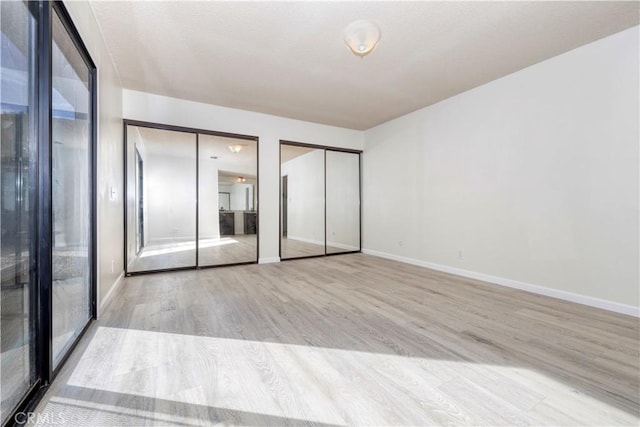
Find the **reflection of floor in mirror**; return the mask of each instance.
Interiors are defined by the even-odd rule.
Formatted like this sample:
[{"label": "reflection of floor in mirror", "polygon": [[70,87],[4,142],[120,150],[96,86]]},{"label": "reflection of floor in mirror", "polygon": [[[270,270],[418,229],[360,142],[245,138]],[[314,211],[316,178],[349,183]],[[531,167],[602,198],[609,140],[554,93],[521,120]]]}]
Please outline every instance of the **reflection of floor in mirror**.
[{"label": "reflection of floor in mirror", "polygon": [[[257,258],[257,237],[254,233],[250,235],[241,235],[223,236],[217,239],[201,239],[198,252],[199,266],[220,265],[247,262],[255,262]],[[135,272],[195,266],[196,260],[195,242],[174,242],[157,245],[150,245],[143,248],[139,255],[132,263],[128,271]]]},{"label": "reflection of floor in mirror", "polygon": [[230,264],[244,262],[255,262],[257,259],[257,234],[249,234],[247,235],[242,235],[224,236],[220,239],[214,239],[200,240],[199,255],[199,266]]},{"label": "reflection of floor in mirror", "polygon": [[154,245],[149,245],[143,248],[138,255],[129,266],[128,271],[133,272],[155,270],[194,266],[196,253],[194,241],[188,242],[176,242]]},{"label": "reflection of floor in mirror", "polygon": [[[291,238],[284,237],[281,241],[281,257],[284,259],[301,257],[319,255],[325,255],[325,249],[324,244],[317,244]],[[352,248],[343,248],[327,245],[327,253],[342,253],[360,250],[356,247]]]}]

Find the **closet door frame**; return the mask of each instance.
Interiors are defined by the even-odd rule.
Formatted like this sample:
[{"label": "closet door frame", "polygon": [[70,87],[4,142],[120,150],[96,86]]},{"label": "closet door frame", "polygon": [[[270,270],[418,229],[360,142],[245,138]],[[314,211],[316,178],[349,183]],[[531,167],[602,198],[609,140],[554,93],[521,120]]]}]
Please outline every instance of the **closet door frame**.
[{"label": "closet door frame", "polygon": [[[359,253],[362,251],[362,150],[334,147],[300,142],[288,140],[279,140],[279,190],[278,194],[279,204],[279,256],[281,261],[323,257]],[[283,227],[282,222],[283,217],[282,206],[282,145],[322,150],[325,152],[323,156],[324,162],[323,168],[324,172],[323,180],[324,184],[324,254],[307,255],[287,258],[282,258],[282,231]],[[358,192],[358,204],[359,208],[358,219],[359,246],[357,250],[332,253],[327,253],[327,191],[326,182],[327,178],[326,161],[326,154],[328,151],[354,154],[358,154],[358,175],[359,179]]]},{"label": "closet door frame", "polygon": [[[176,271],[208,269],[240,265],[257,264],[259,259],[260,232],[259,225],[260,212],[259,205],[259,137],[255,136],[223,132],[194,128],[159,123],[128,119],[123,119],[123,177],[125,196],[129,178],[127,173],[128,165],[127,153],[128,143],[128,126],[151,128],[153,129],[195,134],[196,138],[196,202],[195,213],[196,231],[195,262],[193,266],[177,267],[172,268],[137,271],[129,271],[127,258],[128,230],[127,216],[128,212],[126,199],[124,202],[123,217],[124,232],[123,247],[123,270],[126,277],[141,275]],[[199,259],[199,171],[199,135],[207,135],[252,141],[256,143],[256,186],[255,190],[256,204],[256,251],[255,260],[224,264],[199,266]]]}]

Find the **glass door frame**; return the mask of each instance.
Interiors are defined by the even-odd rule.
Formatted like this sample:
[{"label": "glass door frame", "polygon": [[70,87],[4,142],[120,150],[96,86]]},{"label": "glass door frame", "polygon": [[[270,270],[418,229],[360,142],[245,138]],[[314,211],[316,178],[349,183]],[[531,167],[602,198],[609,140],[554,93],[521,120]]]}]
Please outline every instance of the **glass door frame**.
[{"label": "glass door frame", "polygon": [[[281,261],[285,261],[301,259],[322,257],[358,253],[362,252],[362,150],[333,147],[299,142],[287,140],[280,140],[278,153],[279,157],[279,190],[278,194],[279,206],[279,256]],[[319,254],[298,256],[286,258],[282,258],[282,241],[283,223],[282,200],[282,145],[322,150],[324,151],[324,163],[323,167],[324,173],[323,177],[324,187],[324,254]],[[359,245],[357,250],[329,253],[327,251],[327,199],[326,194],[327,190],[326,183],[327,172],[326,167],[326,155],[327,151],[346,153],[358,155],[358,175],[359,179],[358,188],[358,201],[359,211],[358,215],[359,227]]]},{"label": "glass door frame", "polygon": [[[35,75],[34,108],[35,123],[32,137],[35,141],[36,150],[31,163],[37,178],[29,190],[29,198],[36,203],[29,219],[31,239],[30,244],[30,285],[32,290],[30,298],[31,315],[35,323],[33,342],[35,356],[34,381],[3,425],[12,425],[26,420],[27,414],[33,411],[84,335],[96,318],[97,274],[96,252],[97,244],[97,202],[96,198],[97,160],[96,155],[97,133],[97,69],[80,35],[62,1],[29,1],[28,7],[35,21],[34,43],[35,59],[33,70]],[[88,169],[90,229],[89,234],[91,241],[88,248],[89,270],[89,318],[54,370],[53,355],[53,325],[52,251],[53,247],[52,174],[52,155],[53,85],[52,64],[53,40],[52,29],[55,13],[88,69],[90,102],[90,139],[88,149]]]},{"label": "glass door frame", "polygon": [[[39,238],[38,275],[41,305],[39,312],[41,319],[40,327],[44,338],[41,343],[43,351],[38,351],[42,356],[40,363],[44,381],[49,384],[58,373],[96,316],[97,276],[96,260],[97,244],[97,202],[96,198],[97,170],[97,69],[69,14],[61,1],[49,2],[41,2],[41,30],[40,46],[42,47],[39,60],[40,76],[47,76],[39,79],[39,154],[38,167],[39,171],[38,192]],[[88,69],[89,73],[90,113],[89,170],[90,234],[89,254],[90,318],[60,361],[57,368],[53,369],[53,341],[52,320],[53,313],[52,262],[53,236],[52,173],[53,141],[52,128],[53,114],[52,95],[53,87],[52,64],[53,59],[52,52],[53,42],[52,23],[55,14],[57,15]]]},{"label": "glass door frame", "polygon": [[[97,223],[97,126],[97,68],[67,10],[62,1],[53,1],[51,5],[50,15],[48,21],[48,43],[46,47],[48,57],[49,74],[47,91],[49,95],[48,128],[43,135],[42,142],[46,134],[47,149],[41,151],[48,156],[46,163],[41,161],[41,167],[46,164],[48,172],[40,175],[49,179],[48,185],[40,188],[47,188],[47,194],[40,192],[43,199],[42,207],[47,209],[45,217],[49,226],[40,230],[48,230],[48,251],[47,262],[41,262],[42,267],[48,262],[51,266],[47,270],[51,276],[46,278],[45,282],[48,286],[46,299],[47,303],[45,308],[49,315],[45,316],[49,321],[47,328],[49,348],[47,352],[48,358],[46,364],[52,378],[56,376],[79,342],[93,320],[97,318]],[[53,20],[56,15],[87,68],[88,74],[89,110],[89,133],[87,166],[88,172],[87,181],[88,187],[89,219],[89,235],[88,256],[89,266],[88,270],[89,300],[88,319],[77,335],[68,346],[63,355],[56,363],[53,344],[53,318],[56,314],[53,307],[53,250],[54,246],[53,239],[54,224],[53,219],[53,162],[54,153],[53,128],[53,41]]]},{"label": "glass door frame", "polygon": [[[125,277],[148,274],[170,272],[175,271],[196,270],[240,265],[257,264],[259,260],[260,242],[260,235],[259,220],[260,216],[259,199],[259,137],[255,136],[223,132],[194,128],[150,122],[128,119],[123,119],[123,178],[125,193],[123,216],[124,232],[123,255],[123,268]],[[196,138],[196,151],[195,155],[196,161],[196,198],[195,221],[196,226],[195,243],[195,263],[191,266],[166,268],[140,271],[129,271],[127,251],[128,241],[128,226],[127,222],[128,214],[126,195],[129,180],[136,177],[128,177],[128,155],[128,126],[141,127],[162,130],[195,134]],[[199,183],[200,179],[199,172],[199,157],[200,135],[207,135],[251,141],[256,143],[256,183],[255,194],[256,202],[255,206],[256,216],[256,252],[254,260],[233,263],[213,265],[199,265],[199,248],[200,244],[199,231],[199,210],[200,204]]]}]

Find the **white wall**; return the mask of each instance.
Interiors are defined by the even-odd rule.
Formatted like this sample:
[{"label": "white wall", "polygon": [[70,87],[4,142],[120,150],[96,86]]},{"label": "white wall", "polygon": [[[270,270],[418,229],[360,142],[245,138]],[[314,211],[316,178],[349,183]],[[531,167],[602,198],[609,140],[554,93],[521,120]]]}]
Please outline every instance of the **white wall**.
[{"label": "white wall", "polygon": [[635,27],[543,62],[467,92],[366,131],[363,164],[364,249],[459,272],[480,273],[509,285],[539,285],[538,291],[636,314],[639,306],[639,29]]},{"label": "white wall", "polygon": [[[97,210],[98,222],[97,226],[98,308],[123,272],[123,178],[122,84],[112,62],[92,11],[87,2],[64,1],[65,5],[98,69],[98,141],[97,160],[98,164],[97,177]],[[115,190],[114,197],[111,197],[111,188]]]},{"label": "white wall", "polygon": [[281,171],[281,176],[287,176],[287,239],[299,240],[325,246],[325,222],[324,213],[325,209],[324,188],[324,150],[317,149],[299,156],[282,164]]},{"label": "white wall", "polygon": [[343,148],[363,149],[363,133],[359,131],[317,124],[263,114],[205,104],[129,90],[123,90],[123,116],[129,119],[139,120],[226,132],[259,136],[259,193],[258,197],[260,245],[259,251],[261,262],[276,261],[279,255],[279,140],[282,139]]},{"label": "white wall", "polygon": [[148,235],[144,238],[150,245],[168,243],[179,241],[195,241],[196,235],[196,178],[195,157],[184,157],[150,154],[145,161],[144,168],[146,198],[147,206],[145,219],[148,226]]}]

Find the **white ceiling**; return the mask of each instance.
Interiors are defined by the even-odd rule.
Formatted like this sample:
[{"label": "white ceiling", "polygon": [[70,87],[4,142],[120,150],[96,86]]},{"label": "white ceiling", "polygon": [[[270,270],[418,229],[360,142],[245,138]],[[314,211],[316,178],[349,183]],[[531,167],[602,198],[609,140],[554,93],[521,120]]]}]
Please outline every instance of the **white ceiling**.
[{"label": "white ceiling", "polygon": [[[366,129],[590,42],[639,24],[639,2],[390,2],[196,2],[176,1],[154,2],[141,1],[113,2],[91,1],[92,6],[125,87],[157,94],[355,129]],[[382,39],[373,53],[361,60],[343,45],[342,31],[351,21],[366,18],[377,23],[382,31]]]}]

